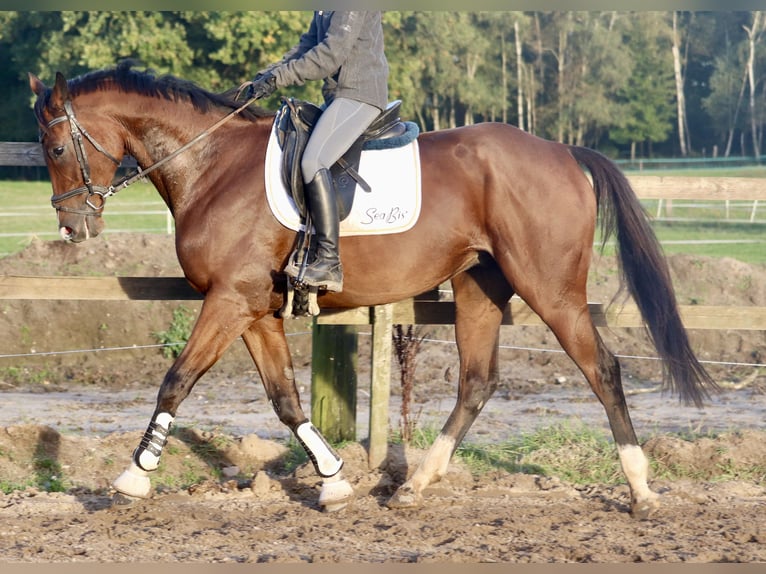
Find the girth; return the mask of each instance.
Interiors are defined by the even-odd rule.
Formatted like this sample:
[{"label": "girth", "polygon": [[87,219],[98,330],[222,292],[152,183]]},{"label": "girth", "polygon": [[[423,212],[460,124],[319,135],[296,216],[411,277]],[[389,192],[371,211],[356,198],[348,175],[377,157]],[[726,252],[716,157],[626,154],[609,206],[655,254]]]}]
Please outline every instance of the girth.
[{"label": "girth", "polygon": [[[291,194],[302,219],[306,217],[306,207],[303,178],[301,170],[301,159],[311,133],[323,110],[312,103],[291,98],[283,98],[283,104],[277,113],[276,124],[278,142],[283,153],[281,175],[285,187]],[[351,211],[356,185],[368,192],[372,190],[358,173],[361,154],[370,141],[393,138],[403,135],[407,128],[401,121],[399,115],[401,100],[395,100],[383,111],[340,159],[329,169],[335,184],[339,215],[341,220],[345,219]]]}]

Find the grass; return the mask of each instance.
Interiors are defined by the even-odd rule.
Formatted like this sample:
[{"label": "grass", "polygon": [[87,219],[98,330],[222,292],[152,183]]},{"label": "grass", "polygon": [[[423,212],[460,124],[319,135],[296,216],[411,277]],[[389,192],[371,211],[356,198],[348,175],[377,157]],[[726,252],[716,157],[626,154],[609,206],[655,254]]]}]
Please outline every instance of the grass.
[{"label": "grass", "polygon": [[[11,254],[23,249],[35,238],[46,240],[55,240],[59,238],[55,210],[51,207],[50,200],[52,190],[49,182],[22,182],[0,181],[0,256]],[[153,186],[147,183],[138,183],[108,200],[104,217],[106,224],[105,235],[125,231],[155,233],[167,233],[167,209]]]},{"label": "grass", "polygon": [[[565,423],[541,428],[506,441],[479,445],[463,442],[458,448],[455,455],[474,475],[481,475],[495,470],[555,477],[575,485],[599,484],[610,485],[625,484],[625,480],[614,443],[606,431],[589,427],[583,423]],[[757,464],[739,466],[730,460],[723,464],[711,475],[707,470],[703,472],[677,464],[666,464],[652,459],[650,477],[672,480],[684,479],[718,481],[737,479],[763,483],[766,479],[766,466]],[[415,429],[411,445],[420,448],[429,448],[440,431],[434,428]],[[702,438],[712,438],[709,434],[703,435],[687,433],[676,435],[684,440],[691,441]]]},{"label": "grass", "polygon": [[[524,434],[506,441],[480,445],[462,442],[454,456],[466,465],[473,474],[480,475],[495,470],[501,470],[512,473],[535,474],[546,476],[554,476],[575,484],[590,484],[594,483],[613,484],[621,482],[622,474],[614,445],[604,432],[579,424],[561,424],[539,429],[535,432]],[[428,448],[440,431],[432,428],[414,430],[411,445],[420,448]]]},{"label": "grass", "polygon": [[[748,223],[752,206],[752,201],[730,201],[728,219],[724,201],[711,201],[673,200],[672,221],[659,220],[654,222],[654,227],[666,253],[685,253],[695,255],[718,257],[732,257],[749,263],[766,264],[765,232],[766,205],[759,206],[757,223]],[[51,188],[49,182],[18,182],[0,181],[0,257],[20,251],[34,239],[58,240],[55,212],[50,204]],[[167,233],[168,223],[167,210],[155,189],[148,183],[139,183],[108,200],[104,215],[106,226],[104,235],[123,232]],[[729,177],[766,177],[766,166],[744,168],[646,171],[640,173],[648,174]],[[653,218],[657,213],[658,200],[645,200],[641,202]],[[667,205],[666,201],[662,213],[665,217]],[[607,248],[606,253],[614,252],[612,248]],[[692,241],[709,243],[686,243]]]}]

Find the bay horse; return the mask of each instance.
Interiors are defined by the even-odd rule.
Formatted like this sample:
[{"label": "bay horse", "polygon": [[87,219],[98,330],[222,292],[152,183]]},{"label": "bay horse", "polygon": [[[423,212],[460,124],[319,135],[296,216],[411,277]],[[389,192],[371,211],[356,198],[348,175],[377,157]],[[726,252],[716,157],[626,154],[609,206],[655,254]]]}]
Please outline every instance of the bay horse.
[{"label": "bay horse", "polygon": [[[699,404],[716,385],[694,356],[680,318],[667,264],[647,218],[624,174],[607,158],[594,150],[545,140],[503,123],[486,123],[419,134],[418,141],[423,201],[419,220],[411,229],[397,234],[342,238],[339,244],[346,276],[342,293],[320,293],[320,307],[349,308],[383,304],[418,295],[451,280],[456,310],[455,333],[460,363],[457,401],[440,433],[412,475],[386,503],[393,508],[418,506],[424,488],[444,476],[451,456],[498,384],[498,341],[503,311],[514,292],[542,318],[583,374],[605,409],[630,491],[632,516],[646,517],[659,507],[659,496],[648,487],[648,461],[638,443],[625,400],[618,361],[603,343],[589,313],[585,288],[599,213],[604,239],[616,233],[622,278],[639,308],[663,364],[664,380],[683,400]],[[156,468],[179,405],[197,381],[241,335],[277,415],[303,445],[322,481],[318,504],[326,510],[339,510],[353,498],[353,489],[342,475],[342,460],[303,413],[279,308],[287,291],[283,269],[294,242],[294,232],[281,225],[270,212],[264,192],[264,159],[275,113],[252,106],[147,175],[175,218],[177,256],[188,281],[205,299],[187,345],[162,380],[151,421],[125,472],[114,481],[114,489],[133,498],[150,494],[150,472]],[[144,170],[165,158],[240,106],[236,98],[208,92],[190,82],[121,65],[68,80],[59,72],[51,88],[31,73],[29,84],[37,98],[34,107],[62,238],[77,243],[100,234],[105,200],[114,190],[109,186],[124,155],[130,154]]]}]

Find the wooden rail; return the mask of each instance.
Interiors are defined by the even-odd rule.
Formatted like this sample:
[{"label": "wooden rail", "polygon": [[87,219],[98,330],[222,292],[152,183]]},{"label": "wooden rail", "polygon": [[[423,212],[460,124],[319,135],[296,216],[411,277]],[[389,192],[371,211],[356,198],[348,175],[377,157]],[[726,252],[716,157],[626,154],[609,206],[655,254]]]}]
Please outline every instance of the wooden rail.
[{"label": "wooden rail", "polygon": [[[0,166],[14,166],[27,167],[46,166],[43,154],[41,144],[28,142],[0,142]],[[134,158],[126,155],[121,165],[123,167],[135,167],[136,163]]]},{"label": "wooden rail", "polygon": [[[199,300],[203,297],[191,288],[183,277],[83,277],[61,276],[0,276],[0,299],[33,300]],[[766,330],[766,307],[742,306],[680,305],[680,311],[685,328],[692,329]],[[455,310],[453,301],[440,301],[427,294],[417,298],[408,299],[391,304],[391,324],[438,325],[454,324]],[[603,303],[589,303],[589,310],[596,326],[618,328],[643,326],[639,311],[634,304],[608,306]],[[328,325],[369,325],[374,323],[374,310],[366,307],[348,309],[324,309],[317,319],[318,323]],[[514,297],[505,310],[502,325],[543,325],[541,319],[519,297]]]}]

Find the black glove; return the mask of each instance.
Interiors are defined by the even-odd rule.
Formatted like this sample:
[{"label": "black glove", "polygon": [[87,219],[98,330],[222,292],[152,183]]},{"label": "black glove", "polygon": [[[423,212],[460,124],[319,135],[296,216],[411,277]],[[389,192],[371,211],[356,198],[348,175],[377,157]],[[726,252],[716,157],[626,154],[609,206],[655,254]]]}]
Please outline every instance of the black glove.
[{"label": "black glove", "polygon": [[272,94],[276,89],[276,77],[270,72],[258,75],[251,83],[248,89],[248,99],[253,98],[260,99],[265,98]]}]

